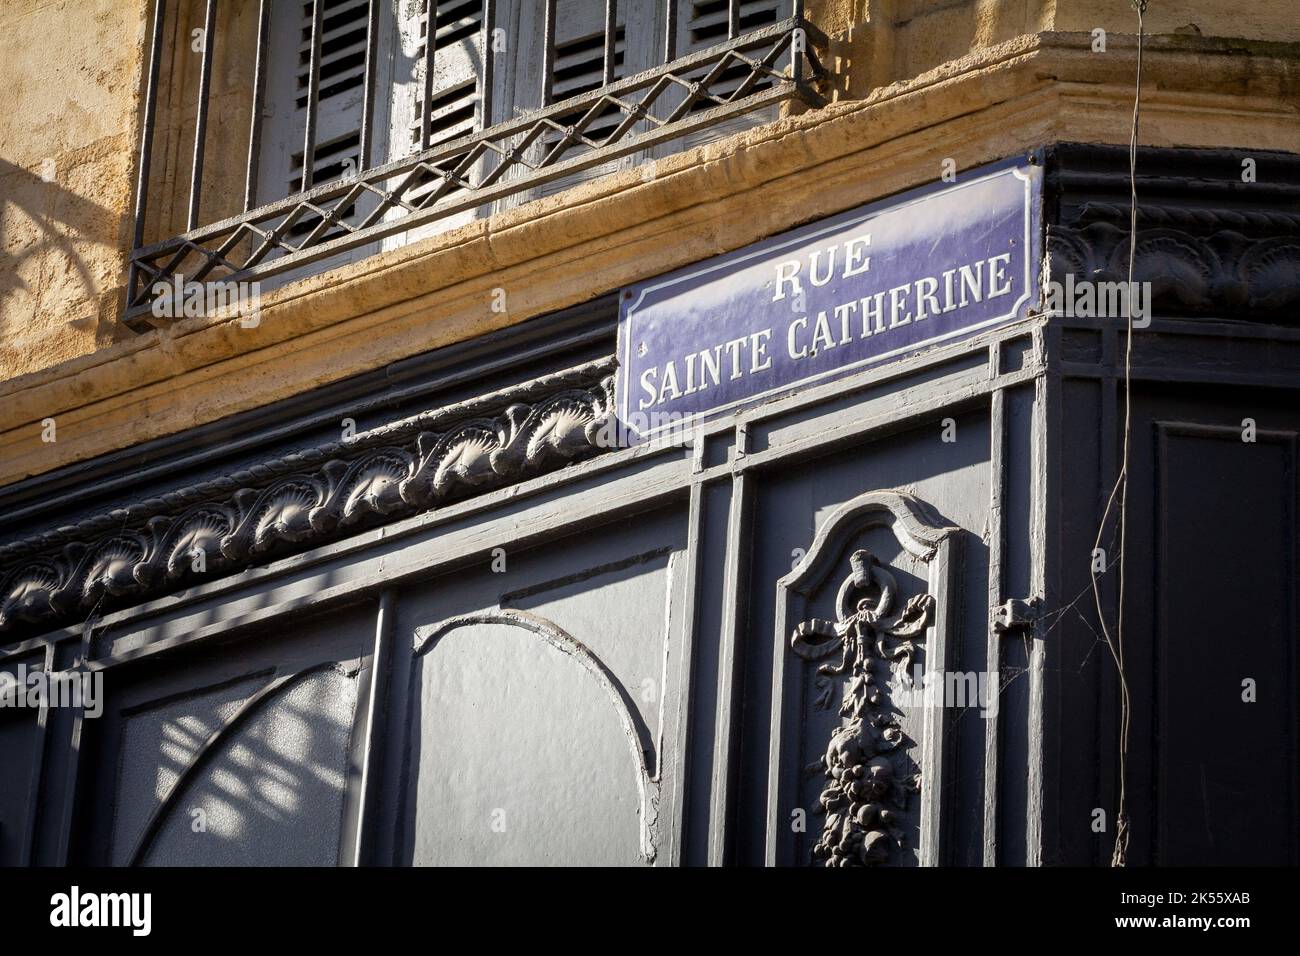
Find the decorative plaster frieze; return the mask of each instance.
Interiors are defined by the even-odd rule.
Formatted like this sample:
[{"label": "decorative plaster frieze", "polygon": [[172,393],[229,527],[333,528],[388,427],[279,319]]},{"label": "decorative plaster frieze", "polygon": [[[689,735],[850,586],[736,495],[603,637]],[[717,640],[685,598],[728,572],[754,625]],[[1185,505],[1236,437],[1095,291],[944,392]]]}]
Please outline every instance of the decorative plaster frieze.
[{"label": "decorative plaster frieze", "polygon": [[[1300,220],[1280,214],[1218,210],[1179,210],[1154,207],[1140,213],[1133,273],[1134,281],[1150,283],[1156,315],[1212,314],[1231,319],[1238,309],[1257,322],[1271,315],[1290,325],[1300,300]],[[1049,226],[1047,241],[1050,279],[1059,281],[1066,274],[1094,281],[1126,281],[1128,273],[1129,236],[1125,206],[1123,227],[1108,221],[1091,221],[1085,225]],[[1232,227],[1204,234],[1204,227],[1225,224],[1243,228],[1278,228],[1287,217],[1293,219],[1292,233],[1254,239]],[[1099,217],[1119,210],[1112,204],[1089,203],[1085,210]]]},{"label": "decorative plaster frieze", "polygon": [[601,438],[613,409],[613,359],[605,359],[358,434],[351,439],[306,450],[105,513],[0,548],[0,635],[77,620],[105,601],[120,605],[179,590],[203,579],[233,573],[259,561],[316,546],[365,526],[387,522],[548,471],[590,456],[611,444]]}]

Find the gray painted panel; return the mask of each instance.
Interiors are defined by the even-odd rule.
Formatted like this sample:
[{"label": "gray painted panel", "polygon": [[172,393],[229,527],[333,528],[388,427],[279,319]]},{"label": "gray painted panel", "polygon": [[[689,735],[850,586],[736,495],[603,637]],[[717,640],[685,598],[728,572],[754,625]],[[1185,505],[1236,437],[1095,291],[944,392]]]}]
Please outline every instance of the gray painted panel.
[{"label": "gray painted panel", "polygon": [[412,777],[415,823],[413,862],[418,865],[633,865],[640,862],[638,770],[611,699],[582,666],[526,629],[501,624],[461,626],[442,637],[417,666],[420,715],[417,767]]},{"label": "gray painted panel", "polygon": [[207,740],[227,724],[252,695],[266,685],[267,677],[262,676],[242,680],[179,699],[168,700],[154,707],[134,713],[126,718],[122,734],[123,757],[119,766],[112,833],[112,861],[114,865],[125,865],[131,861],[151,816],[172,792],[184,772],[198,756]]},{"label": "gray painted panel", "polygon": [[[873,489],[903,488],[938,512],[938,521],[964,529],[964,550],[977,567],[987,566],[985,538],[989,505],[988,426],[985,414],[969,413],[955,416],[954,442],[945,442],[941,417],[924,426],[901,434],[884,436],[811,462],[793,461],[783,469],[764,469],[755,522],[755,565],[750,584],[751,623],[748,632],[748,662],[744,695],[747,732],[742,751],[739,862],[761,863],[770,810],[760,796],[767,790],[769,736],[758,722],[770,712],[773,648],[787,648],[790,634],[777,634],[773,611],[777,598],[775,584],[810,545],[829,517],[845,502]],[[980,592],[952,596],[954,618],[973,622],[977,608],[980,621],[988,621]],[[955,668],[962,639],[950,655],[949,666]],[[980,759],[964,753],[955,755],[958,762]],[[809,615],[826,617],[826,609],[812,608]],[[978,720],[978,714],[967,714],[965,720]],[[811,817],[810,832],[819,824]]]},{"label": "gray painted panel", "polygon": [[676,731],[688,619],[684,616],[686,509],[654,513],[535,549],[505,550],[458,572],[407,588],[400,599],[396,633],[420,648],[411,673],[408,708],[411,737],[394,757],[410,763],[400,808],[405,834],[394,848],[397,859],[422,864],[641,863],[674,858],[679,850],[674,824],[683,760]]},{"label": "gray painted panel", "polygon": [[[177,797],[142,860],[146,865],[231,866],[330,866],[338,863],[348,748],[356,699],[356,677],[325,668],[290,682],[261,704],[247,722],[223,740],[218,751]],[[207,829],[194,831],[195,811],[202,811]]]}]

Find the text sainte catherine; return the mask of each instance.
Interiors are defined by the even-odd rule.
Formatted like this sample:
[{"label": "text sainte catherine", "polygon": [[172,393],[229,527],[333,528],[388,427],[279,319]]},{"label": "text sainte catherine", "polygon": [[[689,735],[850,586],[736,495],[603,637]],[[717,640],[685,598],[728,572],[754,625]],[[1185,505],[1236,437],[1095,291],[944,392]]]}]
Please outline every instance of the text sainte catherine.
[{"label": "text sainte catherine", "polygon": [[[901,284],[818,311],[815,316],[796,313],[785,326],[778,341],[790,361],[798,362],[859,339],[887,335],[889,331],[1011,293],[1013,284],[1006,273],[1012,257],[1009,253],[992,256]],[[646,410],[681,397],[748,376],[760,375],[772,369],[775,327],[764,328],[706,348],[691,351],[640,371],[638,410]],[[870,233],[808,254],[806,279],[812,287],[826,286],[837,273],[844,280],[870,271]],[[800,272],[805,260],[792,259],[776,263],[772,302],[789,301],[795,306],[804,294]]]}]

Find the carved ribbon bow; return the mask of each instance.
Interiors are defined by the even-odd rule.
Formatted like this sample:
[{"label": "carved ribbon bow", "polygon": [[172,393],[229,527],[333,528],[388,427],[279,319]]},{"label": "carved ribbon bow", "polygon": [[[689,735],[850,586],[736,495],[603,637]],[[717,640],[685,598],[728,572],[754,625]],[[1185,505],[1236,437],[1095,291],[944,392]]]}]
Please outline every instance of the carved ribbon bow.
[{"label": "carved ribbon bow", "polygon": [[[882,659],[901,665],[902,681],[910,686],[910,668],[917,646],[913,639],[922,633],[931,621],[934,603],[931,595],[923,593],[912,597],[897,615],[889,617],[898,592],[894,576],[867,550],[857,550],[850,557],[852,574],[843,584],[837,597],[837,608],[840,619],[836,622],[814,619],[797,625],[791,640],[792,650],[806,660],[818,660],[831,654],[838,644],[843,651],[839,665],[822,664],[817,673],[827,676],[849,673],[867,678],[873,670],[868,644],[874,639],[874,653]],[[850,605],[853,592],[866,590],[874,584],[880,594],[874,605],[867,596]]]}]

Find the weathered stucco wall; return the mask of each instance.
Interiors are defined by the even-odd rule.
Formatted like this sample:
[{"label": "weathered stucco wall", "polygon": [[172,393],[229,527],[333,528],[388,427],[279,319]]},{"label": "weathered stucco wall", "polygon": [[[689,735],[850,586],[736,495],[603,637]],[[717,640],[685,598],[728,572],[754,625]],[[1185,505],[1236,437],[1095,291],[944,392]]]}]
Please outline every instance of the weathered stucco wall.
[{"label": "weathered stucco wall", "polygon": [[[835,79],[832,93],[837,97],[860,99],[879,87],[917,77],[928,71],[1020,36],[1048,31],[1088,33],[1100,28],[1110,35],[1136,34],[1137,18],[1129,0],[807,0],[809,16],[831,37]],[[1150,4],[1143,20],[1148,34],[1172,34],[1270,41],[1300,41],[1300,16],[1294,0],[1268,0],[1243,6],[1206,0],[1156,0]]]},{"label": "weathered stucco wall", "polygon": [[[960,2],[814,0],[808,11],[833,37],[834,104],[660,161],[651,182],[634,169],[264,294],[258,328],[206,317],[139,336],[119,331],[146,25],[143,0],[40,4],[32,0],[0,9],[0,77],[14,106],[0,117],[0,235],[0,484],[252,408],[405,357],[576,303],[617,287],[936,177],[946,157],[962,168],[1057,140],[1127,143],[1135,51],[1128,0],[968,0]],[[1256,4],[1239,16],[1208,0],[1156,4],[1150,15],[1142,142],[1152,145],[1233,146],[1300,151],[1300,26],[1288,0]],[[187,181],[185,146],[192,134],[179,112],[160,103],[160,161],[171,183]],[[213,88],[230,134],[246,126],[240,65],[217,60]],[[491,310],[495,287],[508,290],[508,312]],[[1107,53],[1091,50],[1095,27],[1108,30]],[[57,442],[41,441],[43,419],[57,421]],[[214,201],[229,201],[232,189],[213,189]]]},{"label": "weathered stucco wall", "polygon": [[9,379],[106,346],[118,338],[119,302],[130,238],[137,108],[145,43],[144,0],[8,0],[0,5],[0,89],[4,89],[4,108],[0,110],[0,378]]},{"label": "weathered stucco wall", "polygon": [[[6,91],[6,107],[0,115],[0,380],[38,370],[134,336],[121,327],[122,296],[132,229],[140,111],[149,25],[147,0],[66,0],[62,2],[10,0],[0,4],[0,87]],[[163,64],[154,153],[155,193],[145,237],[146,243],[184,230],[192,154],[199,56],[188,37],[191,25],[203,25],[203,0],[185,0],[186,13],[172,24],[187,34],[173,61]],[[243,150],[248,128],[252,69],[218,44],[214,61],[202,222],[237,213],[243,185]],[[256,31],[256,4],[221,5],[219,35],[248,35]]]}]

